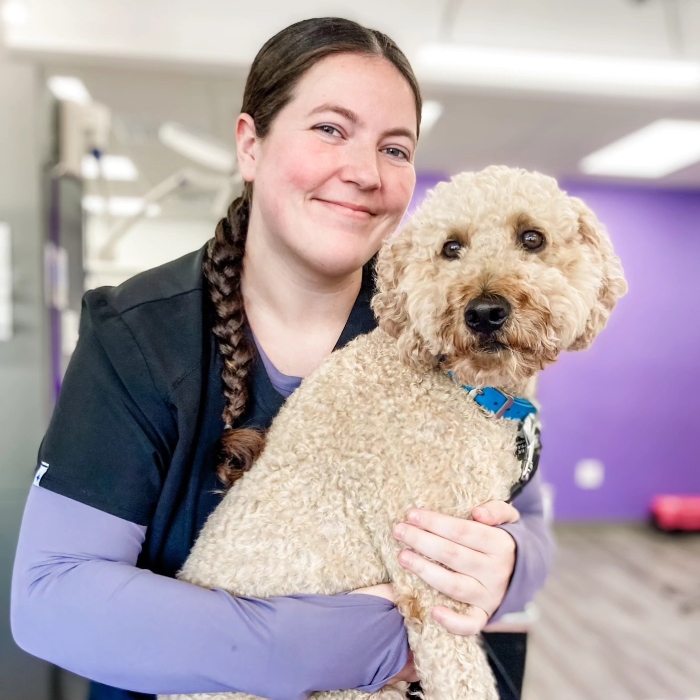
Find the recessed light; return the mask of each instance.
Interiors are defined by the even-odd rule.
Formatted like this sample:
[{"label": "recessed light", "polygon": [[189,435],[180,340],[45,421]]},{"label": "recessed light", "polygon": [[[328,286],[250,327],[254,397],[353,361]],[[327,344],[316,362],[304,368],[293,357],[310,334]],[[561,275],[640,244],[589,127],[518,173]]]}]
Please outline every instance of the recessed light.
[{"label": "recessed light", "polygon": [[700,89],[700,63],[691,61],[659,60],[612,56],[486,48],[444,44],[428,44],[419,49],[414,65],[420,78],[431,82],[516,89],[534,89],[593,94],[655,93],[664,94]]},{"label": "recessed light", "polygon": [[48,79],[48,86],[53,95],[59,100],[70,101],[82,104],[87,104],[91,101],[91,97],[83,82],[78,78],[67,76],[53,76]]},{"label": "recessed light", "polygon": [[593,153],[582,160],[579,168],[586,174],[647,178],[660,178],[700,161],[700,121],[682,120],[658,120],[640,130],[628,135]]},{"label": "recessed light", "polygon": [[27,23],[29,19],[29,10],[26,3],[19,0],[6,0],[2,6],[2,21],[8,25],[15,26],[21,26]]}]

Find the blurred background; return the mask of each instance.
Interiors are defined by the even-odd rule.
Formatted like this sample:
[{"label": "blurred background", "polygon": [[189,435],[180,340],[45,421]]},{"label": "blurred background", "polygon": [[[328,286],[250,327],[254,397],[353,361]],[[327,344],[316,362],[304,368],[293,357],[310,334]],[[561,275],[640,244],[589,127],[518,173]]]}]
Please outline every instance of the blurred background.
[{"label": "blurred background", "polygon": [[540,379],[545,444],[541,466],[548,514],[559,540],[555,570],[535,603],[505,623],[530,632],[525,700],[672,700],[700,698],[700,539],[699,530],[700,462],[698,455],[700,376],[700,0],[336,0],[259,0],[254,3],[211,0],[3,0],[1,8],[0,85],[0,700],[77,700],[85,697],[85,682],[20,651],[11,640],[8,615],[10,575],[21,514],[41,441],[66,362],[76,341],[81,294],[91,287],[115,283],[202,246],[240,185],[235,170],[233,130],[248,66],[263,41],[295,20],[337,14],[387,32],[408,55],[421,82],[426,102],[417,162],[418,181],[412,209],[432,185],[457,173],[498,163],[538,170],[556,177],[567,191],[583,198],[607,225],[631,287],[591,351],[565,356]]}]

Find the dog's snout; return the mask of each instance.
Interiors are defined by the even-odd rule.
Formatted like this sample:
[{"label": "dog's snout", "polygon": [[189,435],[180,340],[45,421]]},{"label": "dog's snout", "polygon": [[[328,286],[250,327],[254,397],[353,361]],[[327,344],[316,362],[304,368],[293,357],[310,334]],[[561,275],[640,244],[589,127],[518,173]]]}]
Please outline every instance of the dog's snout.
[{"label": "dog's snout", "polygon": [[492,296],[480,296],[470,301],[465,310],[465,318],[468,328],[474,332],[487,335],[494,333],[502,327],[508,318],[511,312],[511,304],[503,297],[496,295]]}]

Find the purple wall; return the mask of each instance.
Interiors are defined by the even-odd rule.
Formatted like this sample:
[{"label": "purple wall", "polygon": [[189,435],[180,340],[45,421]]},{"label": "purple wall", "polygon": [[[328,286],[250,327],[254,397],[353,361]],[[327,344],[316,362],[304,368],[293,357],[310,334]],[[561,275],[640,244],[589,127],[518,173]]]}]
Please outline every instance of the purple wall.
[{"label": "purple wall", "polygon": [[[631,291],[617,306],[607,327],[588,352],[566,354],[541,375],[539,396],[543,406],[543,476],[554,488],[554,509],[557,520],[633,520],[645,518],[650,499],[657,493],[700,494],[700,320],[700,192],[650,190],[642,188],[569,182],[562,185],[568,192],[585,200],[607,227],[623,263]],[[600,489],[582,490],[573,482],[576,462],[589,458],[603,461],[606,476]],[[414,199],[417,203],[440,178],[436,175],[419,176]]]},{"label": "purple wall", "polygon": [[416,184],[413,195],[405,216],[406,220],[416,209],[420,204],[424,198],[427,192],[433,188],[438,182],[449,180],[449,176],[442,173],[418,173],[416,179]]}]

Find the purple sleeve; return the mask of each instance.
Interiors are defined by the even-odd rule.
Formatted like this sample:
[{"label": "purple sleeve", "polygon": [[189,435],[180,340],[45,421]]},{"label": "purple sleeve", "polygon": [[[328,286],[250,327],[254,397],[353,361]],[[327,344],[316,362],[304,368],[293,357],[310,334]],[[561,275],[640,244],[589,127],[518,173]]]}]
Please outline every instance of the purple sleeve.
[{"label": "purple sleeve", "polygon": [[549,525],[544,520],[541,490],[541,475],[538,470],[533,478],[513,501],[512,505],[521,513],[521,519],[515,523],[498,526],[511,534],[516,543],[516,565],[507,592],[500,606],[491,618],[492,623],[508,613],[523,611],[526,603],[532,600],[536,593],[543,585],[551,567],[554,550],[554,543]]},{"label": "purple sleeve", "polygon": [[242,692],[278,700],[306,698],[312,691],[356,688],[374,693],[402,669],[408,658],[408,645],[402,617],[389,601],[369,595],[314,596],[306,595],[260,599],[233,597],[220,589],[209,590],[134,567],[145,537],[146,528],[34,485],[30,490],[22,525],[13,574],[11,613],[12,630],[16,643],[26,651],[83,676],[105,684],[139,692],[157,694]]}]

